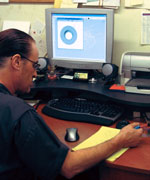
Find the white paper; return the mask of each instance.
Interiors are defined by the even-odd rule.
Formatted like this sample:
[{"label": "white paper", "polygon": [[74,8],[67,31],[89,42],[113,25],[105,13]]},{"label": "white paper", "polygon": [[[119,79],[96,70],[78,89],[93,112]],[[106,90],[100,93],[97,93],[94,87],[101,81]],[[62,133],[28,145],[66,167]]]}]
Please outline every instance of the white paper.
[{"label": "white paper", "polygon": [[35,38],[37,49],[38,47],[39,53],[39,57],[44,57],[45,56],[47,51],[46,44],[46,40],[44,34],[45,33],[43,33],[39,35],[35,33],[30,32],[32,33],[29,34],[33,37],[34,40]]},{"label": "white paper", "polygon": [[100,1],[102,0],[98,1],[100,0],[87,0],[87,3],[83,5],[87,6],[85,5],[90,6],[100,6]]},{"label": "white paper", "polygon": [[62,2],[60,8],[77,8],[78,4],[79,3],[73,3],[73,1],[71,0],[62,0]]},{"label": "white paper", "polygon": [[103,0],[102,3],[103,6],[114,6],[117,7],[115,6],[120,6],[120,0]]},{"label": "white paper", "polygon": [[125,7],[131,7],[131,0],[125,0]]},{"label": "white paper", "polygon": [[141,33],[141,44],[146,45],[146,44],[150,44],[150,12],[149,11],[147,12],[142,13],[142,17],[140,18],[142,18]]},{"label": "white paper", "polygon": [[45,27],[45,25],[43,23],[38,20],[36,20],[31,26],[31,30],[32,34],[39,35],[41,35],[42,34]]},{"label": "white paper", "polygon": [[142,5],[144,2],[144,0],[131,0],[131,5],[134,5],[132,6],[137,5]]},{"label": "white paper", "polygon": [[125,7],[130,7],[139,5],[143,5],[144,4],[144,0],[125,0]]},{"label": "white paper", "polygon": [[27,33],[29,33],[30,26],[30,22],[26,21],[11,21],[7,20],[3,22],[3,25],[2,30],[4,30],[12,28],[18,29]]},{"label": "white paper", "polygon": [[73,78],[73,76],[69,75],[64,75],[60,78],[64,79],[68,79],[72,80]]},{"label": "white paper", "polygon": [[10,1],[8,0],[0,0],[0,4],[1,2],[4,3],[8,3]]},{"label": "white paper", "polygon": [[73,3],[87,3],[87,0],[73,0]]},{"label": "white paper", "polygon": [[150,0],[144,0],[143,6],[141,7],[148,9],[150,9]]},{"label": "white paper", "polygon": [[150,0],[125,0],[125,7],[137,8],[140,9],[140,8],[143,9],[150,9]]}]

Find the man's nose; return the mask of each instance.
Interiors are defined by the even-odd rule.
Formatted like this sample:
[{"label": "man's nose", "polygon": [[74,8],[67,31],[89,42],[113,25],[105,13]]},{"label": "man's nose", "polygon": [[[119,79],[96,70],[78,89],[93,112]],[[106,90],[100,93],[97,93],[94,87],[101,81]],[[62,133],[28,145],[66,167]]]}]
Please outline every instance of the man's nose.
[{"label": "man's nose", "polygon": [[37,76],[37,70],[35,70],[33,76],[34,77],[36,78]]}]

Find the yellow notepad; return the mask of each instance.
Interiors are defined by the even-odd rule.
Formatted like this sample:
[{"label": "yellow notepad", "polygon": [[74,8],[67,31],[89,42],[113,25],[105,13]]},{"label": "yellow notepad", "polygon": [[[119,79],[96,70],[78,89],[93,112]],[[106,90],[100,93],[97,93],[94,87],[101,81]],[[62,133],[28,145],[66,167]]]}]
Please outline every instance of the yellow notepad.
[{"label": "yellow notepad", "polygon": [[[120,130],[115,128],[113,128],[102,126],[96,133],[81,143],[77,146],[72,149],[74,151],[81,149],[82,149],[86,148],[91,147],[104,142],[112,138],[118,134]],[[126,151],[129,149],[127,148],[122,148],[121,150],[115,153],[106,159],[112,162],[116,160],[119,157]]]}]

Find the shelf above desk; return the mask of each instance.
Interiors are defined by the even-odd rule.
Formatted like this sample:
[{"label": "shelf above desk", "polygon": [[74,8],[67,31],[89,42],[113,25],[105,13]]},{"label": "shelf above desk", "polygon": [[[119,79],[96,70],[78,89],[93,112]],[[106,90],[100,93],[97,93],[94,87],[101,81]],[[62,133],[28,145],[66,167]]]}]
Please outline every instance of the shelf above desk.
[{"label": "shelf above desk", "polygon": [[109,86],[104,85],[104,83],[102,80],[98,80],[96,83],[82,82],[77,82],[72,80],[60,79],[58,80],[54,80],[40,81],[37,83],[35,83],[34,88],[33,86],[32,91],[49,91],[49,92],[57,90],[61,90],[60,93],[64,90],[65,91],[69,91],[82,92],[86,94],[92,95],[98,98],[98,97],[119,103],[126,106],[131,106],[139,108],[150,108],[150,95],[136,94],[117,91],[115,91],[109,90]]}]

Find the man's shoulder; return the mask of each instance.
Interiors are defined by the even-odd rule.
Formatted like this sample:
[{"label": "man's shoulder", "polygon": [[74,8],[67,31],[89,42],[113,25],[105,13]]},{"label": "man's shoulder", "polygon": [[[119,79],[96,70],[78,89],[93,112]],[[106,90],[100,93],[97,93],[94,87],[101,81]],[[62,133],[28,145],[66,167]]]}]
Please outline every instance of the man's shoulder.
[{"label": "man's shoulder", "polygon": [[0,102],[2,103],[6,103],[11,104],[11,102],[14,106],[16,103],[19,104],[17,103],[22,104],[26,104],[24,100],[16,96],[15,96],[8,94],[0,93],[0,97],[1,101]]},{"label": "man's shoulder", "polygon": [[14,112],[13,114],[18,113],[16,114],[21,114],[29,110],[34,110],[34,108],[28,104],[22,99],[16,96],[13,96],[9,94],[1,94],[0,92],[0,107],[6,108]]}]

